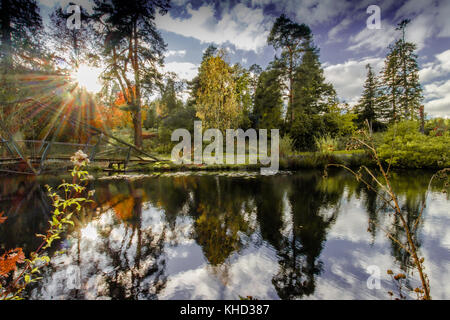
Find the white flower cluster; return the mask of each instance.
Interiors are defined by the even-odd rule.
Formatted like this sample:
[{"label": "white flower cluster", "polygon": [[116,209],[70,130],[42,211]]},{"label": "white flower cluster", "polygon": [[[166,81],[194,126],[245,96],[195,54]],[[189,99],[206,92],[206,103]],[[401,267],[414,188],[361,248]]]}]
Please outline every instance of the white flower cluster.
[{"label": "white flower cluster", "polygon": [[82,150],[78,150],[71,158],[71,162],[76,166],[80,167],[85,165],[89,163],[90,161],[87,154],[85,154]]}]

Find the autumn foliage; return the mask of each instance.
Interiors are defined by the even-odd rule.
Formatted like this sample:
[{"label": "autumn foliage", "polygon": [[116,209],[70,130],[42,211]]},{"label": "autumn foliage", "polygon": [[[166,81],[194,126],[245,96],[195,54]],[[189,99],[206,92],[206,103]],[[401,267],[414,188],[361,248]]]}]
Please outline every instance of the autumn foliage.
[{"label": "autumn foliage", "polygon": [[[10,272],[15,271],[17,268],[17,264],[23,263],[25,258],[25,256],[22,250],[22,248],[16,248],[3,253],[0,257],[0,278],[2,277],[6,277],[8,276]],[[7,217],[3,216],[3,212],[1,212],[0,215],[0,224],[4,223],[7,219]]]},{"label": "autumn foliage", "polygon": [[8,276],[10,272],[15,271],[17,268],[17,264],[23,263],[25,258],[22,248],[16,248],[11,250],[10,250],[0,256],[0,277],[6,277]]}]

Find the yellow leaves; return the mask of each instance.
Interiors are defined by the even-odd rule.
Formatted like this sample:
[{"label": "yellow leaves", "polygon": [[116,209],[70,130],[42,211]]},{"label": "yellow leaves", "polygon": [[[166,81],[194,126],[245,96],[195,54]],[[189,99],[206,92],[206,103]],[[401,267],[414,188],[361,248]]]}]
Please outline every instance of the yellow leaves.
[{"label": "yellow leaves", "polygon": [[133,197],[124,195],[119,195],[114,197],[109,201],[114,205],[111,206],[115,209],[114,210],[120,219],[123,221],[129,220],[133,215],[135,202]]},{"label": "yellow leaves", "polygon": [[205,128],[217,128],[223,131],[228,128],[233,128],[237,126],[240,114],[240,110],[236,93],[236,86],[230,66],[219,56],[212,56],[202,62],[199,74],[199,88],[197,92],[197,106],[196,115],[203,121]]}]

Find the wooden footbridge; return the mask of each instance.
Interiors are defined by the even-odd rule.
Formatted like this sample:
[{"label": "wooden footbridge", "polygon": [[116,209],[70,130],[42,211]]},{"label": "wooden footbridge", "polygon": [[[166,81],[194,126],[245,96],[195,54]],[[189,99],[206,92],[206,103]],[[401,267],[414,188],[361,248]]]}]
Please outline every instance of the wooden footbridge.
[{"label": "wooden footbridge", "polygon": [[[46,129],[46,133],[42,134],[42,139],[34,140],[27,140],[17,139],[8,124],[8,118],[0,122],[0,172],[36,175],[62,170],[66,170],[71,166],[70,158],[77,150],[81,150],[88,155],[91,162],[103,163],[106,167],[104,171],[124,171],[131,164],[144,164],[159,161],[156,157],[117,137],[106,131],[95,127],[84,121],[78,119],[73,115],[63,115],[61,111],[33,99],[26,99],[14,104],[27,105],[29,109],[44,109],[60,116],[59,120],[54,122],[51,127]],[[63,123],[69,124],[75,128],[83,130],[84,136],[88,137],[86,143],[68,142],[57,141]]]}]

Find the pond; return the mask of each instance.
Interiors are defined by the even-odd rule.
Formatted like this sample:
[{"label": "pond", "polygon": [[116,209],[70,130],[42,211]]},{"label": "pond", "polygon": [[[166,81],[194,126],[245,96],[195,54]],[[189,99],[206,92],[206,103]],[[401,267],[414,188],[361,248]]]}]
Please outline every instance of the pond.
[{"label": "pond", "polygon": [[[274,176],[263,176],[251,172],[168,173],[157,176],[131,176],[127,179],[100,177],[92,181],[89,187],[95,190],[96,206],[84,211],[77,219],[76,225],[55,248],[65,252],[56,256],[42,274],[43,279],[27,291],[29,299],[237,299],[241,296],[251,296],[258,299],[390,299],[388,291],[396,292],[396,287],[386,270],[409,273],[408,284],[414,288],[417,284],[417,273],[411,274],[411,261],[397,243],[386,236],[385,230],[389,230],[399,239],[404,239],[404,234],[374,194],[346,172],[338,170],[330,172],[326,179],[322,171],[282,172]],[[0,242],[8,248],[20,246],[28,252],[39,244],[35,234],[45,232],[51,209],[44,185],[58,186],[61,177],[0,177],[0,208],[8,217],[8,223],[0,226]],[[424,257],[433,299],[450,299],[450,199],[438,186],[432,188],[416,234],[420,254]],[[431,172],[408,171],[393,174],[392,181],[409,221],[414,221],[423,203]],[[380,288],[367,286],[373,268],[380,273]]]}]

